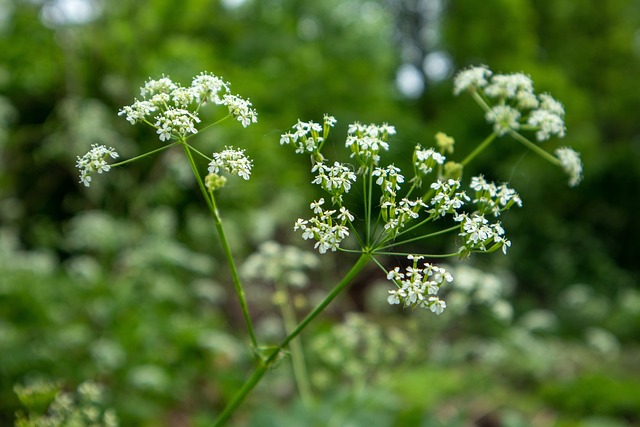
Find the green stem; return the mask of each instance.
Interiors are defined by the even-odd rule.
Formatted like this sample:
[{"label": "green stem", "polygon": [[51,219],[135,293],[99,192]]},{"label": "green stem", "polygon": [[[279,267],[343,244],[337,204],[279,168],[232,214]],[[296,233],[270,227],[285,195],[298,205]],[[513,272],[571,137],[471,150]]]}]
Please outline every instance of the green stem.
[{"label": "green stem", "polygon": [[183,147],[204,198],[214,219],[215,224],[224,253],[231,271],[232,279],[235,289],[243,314],[251,342],[252,349],[255,353],[258,347],[257,340],[253,329],[253,325],[250,316],[243,288],[239,276],[226,235],[223,228],[222,221],[217,208],[213,192],[208,192],[200,175],[189,147],[186,142],[182,141]]},{"label": "green stem", "polygon": [[367,247],[371,242],[371,226],[372,198],[372,171],[367,167],[366,175],[364,180],[365,190],[364,188],[365,202],[365,224],[366,232],[365,239]]},{"label": "green stem", "polygon": [[122,166],[124,165],[135,161],[151,155],[156,153],[167,149],[180,143],[181,142],[177,141],[170,144],[163,146],[159,148],[143,154],[111,165],[111,167],[115,167]]},{"label": "green stem", "polygon": [[259,382],[270,367],[278,358],[281,351],[288,346],[290,342],[304,330],[308,325],[312,321],[342,292],[353,279],[368,263],[371,259],[371,255],[367,253],[363,253],[346,275],[333,289],[321,303],[316,306],[278,346],[270,355],[269,357],[256,367],[251,375],[218,417],[213,426],[222,426],[232,415],[248,395]]},{"label": "green stem", "polygon": [[561,166],[561,162],[555,157],[537,145],[533,143],[523,136],[517,132],[510,130],[509,135],[542,157],[549,161],[553,164],[557,166]]},{"label": "green stem", "polygon": [[461,163],[464,167],[465,166],[492,143],[496,139],[497,135],[495,132],[491,134],[474,149]]},{"label": "green stem", "polygon": [[375,253],[382,253],[377,250],[381,249],[383,250],[391,247],[405,244],[420,240],[426,239],[432,237],[450,232],[458,229],[461,227],[458,225],[445,229],[439,231],[409,239],[401,241],[393,242],[392,244],[377,248]]},{"label": "green stem", "polygon": [[[303,347],[299,336],[290,342],[290,347],[291,361],[295,380],[297,384],[301,399],[305,407],[310,408],[313,404],[313,396],[307,370],[305,363]],[[280,308],[284,323],[286,333],[289,334],[293,331],[297,323],[290,295],[286,285],[279,281],[276,281],[276,289],[281,295],[286,296],[286,300],[278,304]]]}]

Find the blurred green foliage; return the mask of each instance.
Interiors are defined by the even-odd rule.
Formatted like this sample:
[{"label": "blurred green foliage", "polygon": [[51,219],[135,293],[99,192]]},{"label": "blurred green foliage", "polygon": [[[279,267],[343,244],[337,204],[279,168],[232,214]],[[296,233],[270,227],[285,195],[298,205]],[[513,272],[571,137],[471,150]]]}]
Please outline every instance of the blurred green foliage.
[{"label": "blurred green foliage", "polygon": [[[250,356],[238,331],[240,320],[213,228],[203,210],[189,168],[170,151],[98,178],[88,192],[79,184],[73,163],[95,142],[115,147],[126,158],[158,146],[150,130],[131,126],[115,113],[133,100],[144,80],[166,74],[185,84],[198,72],[209,70],[232,82],[233,90],[251,99],[260,116],[254,127],[223,126],[206,133],[197,142],[204,152],[228,143],[242,146],[255,161],[254,177],[247,183],[230,183],[221,197],[222,212],[236,253],[242,260],[267,238],[290,244],[292,223],[313,196],[301,191],[311,179],[306,165],[278,146],[279,135],[297,120],[319,120],[326,111],[340,120],[333,135],[343,135],[348,122],[390,122],[399,130],[392,149],[406,169],[415,143],[430,145],[437,130],[455,137],[458,156],[468,153],[489,132],[480,111],[471,99],[452,97],[450,77],[455,69],[483,62],[498,72],[530,72],[538,92],[549,91],[566,105],[567,140],[548,144],[570,145],[582,152],[586,179],[576,190],[567,188],[563,174],[503,138],[467,172],[492,170],[497,181],[508,181],[524,198],[524,207],[510,216],[505,225],[513,244],[508,256],[471,260],[472,264],[507,278],[503,297],[514,306],[513,320],[504,321],[474,293],[457,295],[462,308],[454,318],[437,322],[381,307],[375,273],[363,278],[320,325],[306,335],[312,348],[342,327],[344,312],[357,308],[385,329],[371,333],[379,340],[402,329],[413,343],[396,345],[404,357],[375,359],[364,385],[321,355],[307,355],[317,374],[314,386],[323,400],[313,412],[296,401],[287,366],[272,372],[237,422],[253,425],[325,424],[332,416],[364,425],[464,425],[467,420],[498,419],[504,425],[631,425],[640,421],[638,395],[639,279],[637,244],[640,232],[634,221],[640,183],[640,129],[638,122],[640,59],[640,4],[623,0],[592,2],[585,0],[487,0],[480,5],[470,0],[353,0],[139,1],[93,2],[93,19],[76,22],[61,15],[63,1],[0,1],[0,425],[11,424],[20,405],[13,385],[39,379],[63,382],[70,389],[88,379],[103,383],[107,403],[115,409],[123,425],[206,425],[243,380]],[[280,326],[263,287],[250,296],[263,335],[277,336]],[[404,96],[394,81],[402,64],[414,64],[425,86],[417,98]],[[323,271],[312,280],[317,293],[345,268],[343,260],[326,257]],[[427,57],[437,51],[450,61],[440,79],[422,71]],[[359,360],[364,343],[344,349],[343,358]],[[334,150],[341,150],[342,140],[334,136]]]}]

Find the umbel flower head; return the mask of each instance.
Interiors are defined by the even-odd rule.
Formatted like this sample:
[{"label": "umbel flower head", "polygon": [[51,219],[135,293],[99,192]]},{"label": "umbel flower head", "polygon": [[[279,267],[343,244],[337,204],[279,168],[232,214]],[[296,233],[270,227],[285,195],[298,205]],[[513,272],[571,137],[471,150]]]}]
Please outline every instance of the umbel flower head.
[{"label": "umbel flower head", "polygon": [[451,274],[441,267],[424,262],[421,267],[417,264],[424,257],[416,255],[408,255],[408,260],[412,261],[412,266],[406,267],[405,271],[400,271],[400,267],[396,267],[387,273],[387,278],[396,284],[397,288],[388,291],[389,295],[387,301],[391,304],[401,304],[405,307],[418,308],[416,307],[426,308],[439,315],[443,312],[446,307],[446,302],[438,298],[438,294],[441,286],[446,282],[452,282],[453,278]]},{"label": "umbel flower head", "polygon": [[[473,253],[488,253],[501,249],[505,254],[510,243],[500,222],[493,220],[512,207],[523,205],[516,191],[505,184],[498,185],[488,181],[482,175],[471,178],[470,189],[476,193],[474,199],[463,190],[461,179],[446,178],[447,168],[445,153],[453,153],[454,139],[442,133],[437,134],[434,147],[415,146],[412,159],[414,176],[408,180],[395,164],[381,165],[381,153],[389,149],[388,136],[396,132],[392,126],[354,123],[349,128],[345,146],[350,149],[354,165],[336,161],[332,164],[319,153],[321,141],[325,139],[327,127],[316,123],[299,121],[294,127],[295,131],[283,134],[281,144],[293,145],[296,152],[311,155],[312,171],[316,176],[312,182],[331,195],[331,208],[326,207],[325,199],[321,198],[309,204],[314,216],[307,219],[300,218],[295,222],[294,231],[301,231],[303,240],[314,240],[316,249],[322,254],[331,251],[354,252],[351,248],[342,247],[344,241],[349,235],[372,257],[398,254],[393,247],[445,233],[458,233],[455,239],[462,244],[455,253],[443,255],[465,257]],[[417,265],[423,255],[415,254],[408,257],[414,264],[403,271],[398,267],[386,273],[397,288],[389,291],[388,302],[412,308],[423,307],[437,314],[442,313],[447,304],[438,297],[439,286],[453,279],[445,269],[429,263]],[[365,205],[357,219],[344,205],[353,205],[353,194],[348,195],[353,188],[368,188],[364,195],[358,191]],[[446,217],[458,224],[436,232],[420,235],[419,229]]]},{"label": "umbel flower head", "polygon": [[91,150],[81,157],[77,157],[76,167],[79,171],[80,175],[80,182],[89,187],[92,179],[90,175],[96,172],[99,173],[108,172],[111,167],[106,161],[110,158],[115,159],[119,157],[118,153],[112,148],[104,145],[92,144]]},{"label": "umbel flower head", "polygon": [[532,150],[557,166],[561,167],[569,176],[569,186],[575,186],[582,180],[582,164],[578,153],[566,147],[555,150],[555,157],[537,146],[522,134],[526,131],[534,131],[536,140],[540,143],[554,137],[563,138],[566,134],[564,105],[547,93],[536,94],[530,77],[523,73],[495,74],[484,65],[470,67],[459,72],[454,78],[454,94],[469,92],[485,112],[485,118],[493,127],[494,134],[498,136],[511,135]]},{"label": "umbel flower head", "polygon": [[235,149],[232,147],[225,147],[224,151],[217,153],[213,153],[213,158],[209,165],[208,170],[210,174],[217,174],[220,170],[224,170],[234,175],[237,175],[246,180],[250,178],[252,163],[250,159],[246,157],[243,149]]},{"label": "umbel flower head", "polygon": [[544,141],[554,136],[561,138],[565,136],[564,113],[564,108],[561,103],[548,94],[537,95],[534,91],[533,83],[530,77],[523,73],[501,74],[495,74],[484,65],[467,68],[459,72],[454,78],[454,94],[458,95],[463,92],[469,92],[479,99],[482,106],[485,110],[486,120],[493,125],[494,131],[500,136],[504,135],[511,131],[516,131],[527,125],[528,130],[535,130],[537,141]]},{"label": "umbel flower head", "polygon": [[174,82],[166,76],[156,80],[151,79],[140,89],[141,100],[137,100],[131,105],[123,107],[118,114],[125,117],[132,125],[138,123],[145,123],[155,128],[161,142],[184,139],[191,135],[198,133],[197,125],[201,122],[198,113],[200,107],[209,103],[226,106],[230,115],[246,127],[253,123],[257,122],[257,114],[250,101],[239,96],[230,94],[229,83],[212,74],[204,72],[193,78],[190,86],[184,87]]}]

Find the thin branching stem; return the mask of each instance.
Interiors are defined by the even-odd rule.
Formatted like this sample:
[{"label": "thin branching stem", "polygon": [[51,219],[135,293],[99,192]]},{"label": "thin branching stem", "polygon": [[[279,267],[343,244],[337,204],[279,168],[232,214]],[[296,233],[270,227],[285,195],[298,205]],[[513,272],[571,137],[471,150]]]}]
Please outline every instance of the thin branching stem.
[{"label": "thin branching stem", "polygon": [[254,332],[242,284],[232,254],[216,204],[215,198],[212,191],[207,190],[201,177],[189,146],[182,140],[183,147],[190,165],[198,183],[200,189],[212,215],[227,262],[231,271],[232,279],[245,321],[250,338],[252,349],[256,354],[258,346],[257,340]]}]

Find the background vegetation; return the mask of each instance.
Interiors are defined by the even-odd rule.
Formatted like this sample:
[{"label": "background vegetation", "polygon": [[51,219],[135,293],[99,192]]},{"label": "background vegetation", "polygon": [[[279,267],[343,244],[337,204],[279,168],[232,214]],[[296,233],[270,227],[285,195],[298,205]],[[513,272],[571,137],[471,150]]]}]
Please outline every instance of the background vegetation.
[{"label": "background vegetation", "polygon": [[[236,418],[237,425],[368,425],[481,426],[627,426],[640,424],[640,294],[637,244],[640,232],[635,220],[640,186],[640,89],[640,3],[623,0],[487,0],[480,3],[469,0],[282,0],[86,1],[2,0],[0,8],[0,425],[10,425],[20,404],[13,388],[40,380],[60,381],[69,390],[89,379],[104,385],[106,405],[116,410],[122,425],[206,426],[246,377],[251,360],[220,250],[188,169],[171,151],[97,179],[89,192],[78,181],[74,161],[94,143],[105,143],[129,158],[158,144],[150,131],[129,125],[116,111],[133,101],[142,82],[165,74],[185,84],[200,71],[211,71],[232,82],[234,91],[250,97],[260,116],[254,127],[221,126],[198,141],[204,151],[227,144],[242,146],[255,161],[254,177],[247,183],[231,183],[222,195],[222,211],[239,260],[247,257],[266,239],[308,248],[292,234],[292,225],[311,199],[308,166],[278,145],[279,135],[297,120],[319,120],[326,111],[340,120],[332,142],[339,151],[349,122],[390,122],[399,130],[392,147],[405,169],[415,143],[431,144],[437,130],[456,137],[458,153],[468,153],[488,132],[481,113],[470,98],[452,96],[451,77],[457,68],[483,63],[500,72],[524,71],[532,75],[537,91],[549,91],[566,105],[568,131],[565,143],[582,152],[586,179],[577,189],[567,188],[563,174],[505,138],[474,165],[519,190],[525,205],[505,221],[513,246],[508,256],[475,257],[457,267],[461,285],[450,297],[451,309],[437,319],[422,313],[399,313],[386,307],[376,270],[364,275],[319,323],[303,337],[318,405],[305,409],[295,393],[288,362],[270,374]],[[262,337],[276,339],[283,331],[272,303],[270,283],[248,283],[250,301]],[[348,260],[327,256],[311,275],[311,286],[299,296],[301,312],[348,267]],[[497,299],[512,307],[512,316],[489,302]]]}]

